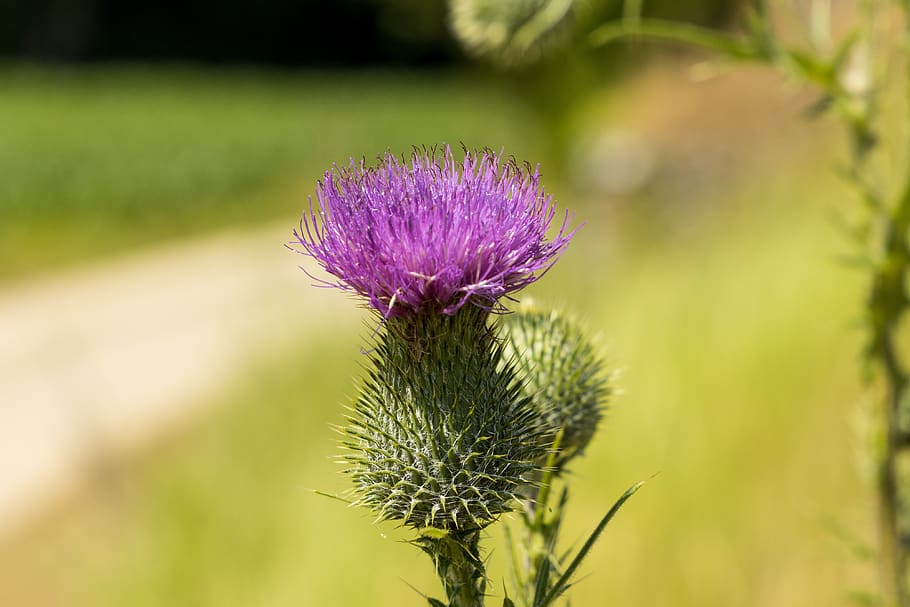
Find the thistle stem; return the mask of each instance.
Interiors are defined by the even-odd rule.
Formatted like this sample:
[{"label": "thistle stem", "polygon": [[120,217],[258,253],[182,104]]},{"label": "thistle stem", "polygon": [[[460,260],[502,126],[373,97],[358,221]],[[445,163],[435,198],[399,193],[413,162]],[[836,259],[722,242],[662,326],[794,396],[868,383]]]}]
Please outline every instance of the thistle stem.
[{"label": "thistle stem", "polygon": [[[907,582],[908,551],[906,522],[904,518],[908,510],[907,497],[900,489],[906,490],[906,482],[901,479],[900,462],[910,450],[910,432],[905,423],[905,402],[908,396],[908,375],[897,346],[900,323],[909,304],[905,284],[910,262],[910,176],[909,173],[901,195],[892,211],[885,216],[883,251],[882,261],[875,268],[867,300],[871,329],[870,358],[878,363],[882,370],[886,390],[885,415],[886,431],[884,451],[879,468],[879,495],[882,548],[882,570],[886,591],[893,603],[901,607],[910,607],[910,589]],[[905,41],[910,35],[910,10],[905,5]],[[910,138],[904,142],[906,153],[910,155]],[[910,87],[910,71],[905,76],[905,86]],[[910,69],[910,64],[905,64],[905,70]]]},{"label": "thistle stem", "polygon": [[557,475],[556,463],[559,453],[564,431],[560,429],[554,440],[541,479],[536,500],[528,504],[529,512],[526,531],[526,548],[530,566],[528,580],[532,591],[539,583],[548,588],[548,580],[539,580],[545,564],[549,563],[546,572],[555,564],[553,554],[561,521],[562,507],[567,497],[565,489],[557,508],[548,517],[550,494]]},{"label": "thistle stem", "polygon": [[[553,507],[549,504],[553,485],[559,475],[558,461],[564,430],[559,430],[551,447],[546,463],[539,473],[536,496],[526,498],[522,520],[524,527],[521,539],[522,567],[518,565],[518,558],[513,549],[513,573],[518,590],[525,605],[534,605],[552,586],[551,581],[562,573],[558,557],[554,554],[564,507],[568,497],[567,487],[563,487],[557,504]],[[511,533],[508,541],[511,545]]]},{"label": "thistle stem", "polygon": [[900,607],[910,607],[910,591],[907,586],[908,551],[902,513],[908,509],[901,494],[900,459],[910,448],[910,433],[903,423],[903,404],[907,397],[908,379],[907,372],[898,354],[897,335],[899,325],[908,304],[904,284],[910,262],[910,244],[907,239],[910,225],[910,183],[887,223],[884,259],[876,269],[868,297],[867,305],[870,312],[872,339],[870,346],[870,357],[881,365],[886,391],[886,431],[885,444],[879,471],[879,496],[881,523],[883,572],[889,592]]},{"label": "thistle stem", "polygon": [[479,545],[480,529],[459,532],[450,532],[437,535],[420,537],[416,542],[433,560],[436,572],[445,590],[448,601],[448,607],[483,607],[485,594],[486,576],[484,564],[479,555]]}]

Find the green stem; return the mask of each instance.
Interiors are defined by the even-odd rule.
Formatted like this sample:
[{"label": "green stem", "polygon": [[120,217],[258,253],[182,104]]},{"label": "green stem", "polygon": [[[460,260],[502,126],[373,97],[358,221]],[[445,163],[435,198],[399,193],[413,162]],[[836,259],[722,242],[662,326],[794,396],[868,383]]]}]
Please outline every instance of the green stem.
[{"label": "green stem", "polygon": [[898,355],[897,336],[900,323],[908,304],[905,288],[905,281],[910,261],[910,244],[907,239],[910,226],[910,183],[887,222],[883,258],[876,268],[868,296],[867,305],[870,312],[871,330],[870,357],[881,365],[886,389],[886,431],[885,444],[879,472],[879,488],[882,534],[882,555],[887,586],[897,605],[904,607],[910,606],[910,591],[907,586],[908,555],[901,515],[907,505],[902,502],[898,464],[900,458],[910,447],[910,433],[902,424],[902,406],[906,398],[908,379],[906,370]]},{"label": "green stem", "polygon": [[690,24],[651,19],[642,19],[631,22],[609,22],[595,29],[590,35],[591,45],[600,46],[623,38],[636,37],[645,37],[686,44],[713,51],[737,60],[761,60],[765,59],[762,53],[752,45],[726,34],[710,29]]},{"label": "green stem", "polygon": [[[880,368],[886,392],[884,407],[886,436],[879,472],[879,498],[881,515],[882,559],[885,585],[890,603],[902,607],[910,607],[910,589],[907,582],[907,568],[910,561],[906,516],[910,513],[910,505],[902,491],[909,489],[900,477],[899,463],[910,451],[910,428],[905,426],[906,408],[910,395],[908,373],[898,349],[899,326],[910,303],[906,291],[907,274],[910,269],[910,174],[908,170],[906,186],[891,211],[883,213],[884,232],[881,260],[873,270],[866,302],[869,325],[868,359]],[[652,20],[629,20],[607,23],[591,33],[590,42],[596,46],[620,39],[637,36],[687,44],[712,51],[733,60],[765,62],[821,88],[830,99],[849,129],[852,159],[848,176],[875,210],[884,209],[884,196],[879,195],[868,177],[870,153],[877,147],[878,139],[873,129],[876,109],[877,82],[864,91],[847,91],[840,82],[840,71],[856,40],[849,37],[831,61],[824,58],[779,47],[772,32],[767,0],[757,0],[755,17],[750,36],[744,40],[694,25]],[[881,6],[879,2],[867,0],[863,4],[863,44],[872,44]],[[897,3],[904,12],[906,30],[902,49],[910,48],[910,0],[901,0]],[[906,85],[910,87],[910,61],[904,52],[907,63]],[[908,160],[910,165],[910,141],[906,141]]]},{"label": "green stem", "polygon": [[481,531],[477,529],[458,531],[427,533],[414,542],[433,559],[437,574],[443,585],[448,601],[448,607],[483,607],[486,583],[486,576],[484,564],[479,554],[479,539]]},{"label": "green stem", "polygon": [[529,515],[526,519],[525,548],[529,565],[526,593],[532,597],[535,593],[535,588],[541,585],[548,590],[548,575],[554,560],[553,553],[566,495],[564,490],[558,508],[547,517],[552,486],[558,473],[556,465],[564,433],[561,429],[557,434],[551,447],[540,481],[536,498],[533,502],[528,504]]},{"label": "green stem", "polygon": [[[900,607],[910,607],[910,590],[907,583],[908,552],[906,523],[901,519],[909,507],[901,493],[900,460],[910,449],[910,430],[904,425],[905,405],[908,389],[908,375],[897,346],[899,326],[909,303],[905,285],[910,262],[910,175],[908,170],[903,191],[892,211],[885,218],[882,261],[875,268],[867,299],[871,328],[869,355],[882,369],[886,393],[885,414],[886,431],[885,444],[879,471],[879,501],[880,505],[883,572],[886,590],[893,602]],[[910,12],[904,12],[905,27],[910,28]],[[904,161],[910,163],[910,139],[904,144],[909,158]],[[910,71],[905,76],[905,86],[910,87]],[[910,70],[910,62],[904,68]]]},{"label": "green stem", "polygon": [[641,21],[643,8],[643,0],[626,0],[623,2],[622,17],[623,23],[633,28],[637,27]]},{"label": "green stem", "polygon": [[547,458],[539,488],[537,498],[534,504],[535,508],[535,513],[532,528],[539,528],[543,526],[544,522],[544,516],[553,480],[557,472],[556,463],[564,434],[564,430],[560,429],[554,440]]}]

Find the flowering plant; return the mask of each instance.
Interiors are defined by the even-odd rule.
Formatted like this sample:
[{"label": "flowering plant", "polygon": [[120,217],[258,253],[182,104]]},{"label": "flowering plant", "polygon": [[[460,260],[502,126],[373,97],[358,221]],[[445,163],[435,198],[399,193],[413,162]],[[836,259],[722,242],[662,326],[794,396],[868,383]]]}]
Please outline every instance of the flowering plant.
[{"label": "flowering plant", "polygon": [[460,167],[448,146],[440,150],[414,151],[410,166],[388,152],[374,168],[352,161],[349,167],[327,171],[317,189],[318,209],[311,207],[295,234],[300,248],[339,280],[330,285],[362,295],[384,316],[402,316],[432,309],[451,316],[468,302],[490,309],[499,298],[524,288],[553,264],[572,238],[566,215],[558,235],[549,242],[545,235],[557,212],[552,198],[539,187],[539,173],[493,153],[467,153]]},{"label": "flowering plant", "polygon": [[556,216],[555,201],[540,188],[538,171],[491,152],[467,152],[459,163],[448,146],[413,151],[409,163],[387,152],[374,167],[361,162],[326,172],[295,234],[296,250],[316,260],[336,281],[316,281],[363,297],[379,317],[367,377],[363,379],[344,430],[343,461],[354,485],[351,502],[418,532],[413,542],[431,556],[449,602],[428,599],[431,606],[472,607],[483,605],[487,580],[479,546],[480,532],[506,512],[522,509],[527,530],[521,548],[529,553],[533,538],[541,536],[550,544],[530,557],[528,572],[516,571],[516,588],[523,601],[536,607],[551,604],[568,586],[572,572],[616,509],[631,493],[621,499],[576,558],[563,572],[553,553],[558,525],[541,517],[550,486],[564,463],[583,449],[595,431],[606,392],[601,363],[575,326],[557,316],[520,313],[514,322],[497,322],[495,313],[506,312],[505,300],[538,278],[557,260],[575,234],[565,214],[553,238],[547,236]]}]

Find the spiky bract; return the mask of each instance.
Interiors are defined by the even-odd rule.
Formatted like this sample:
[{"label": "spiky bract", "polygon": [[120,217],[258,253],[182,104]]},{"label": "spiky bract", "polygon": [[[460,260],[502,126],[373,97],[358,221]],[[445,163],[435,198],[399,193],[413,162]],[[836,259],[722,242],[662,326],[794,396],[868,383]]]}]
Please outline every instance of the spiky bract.
[{"label": "spiky bract", "polygon": [[371,357],[372,368],[357,399],[346,431],[347,463],[355,484],[357,502],[379,512],[380,518],[395,520],[414,528],[431,527],[461,531],[484,527],[503,513],[512,509],[519,490],[545,453],[550,440],[509,364],[503,364],[502,346],[486,324],[488,312],[471,306],[452,316],[429,313],[387,320]]},{"label": "spiky bract", "polygon": [[546,233],[556,213],[554,200],[541,189],[538,172],[489,152],[467,152],[462,162],[457,162],[448,146],[439,149],[415,150],[408,163],[387,152],[373,168],[353,161],[347,169],[336,167],[325,174],[317,189],[318,207],[311,204],[294,233],[300,252],[313,258],[338,280],[325,284],[360,294],[385,317],[404,316],[427,310],[453,314],[469,302],[490,309],[499,299],[532,283],[554,263],[573,235],[565,218],[557,235],[549,241]]},{"label": "spiky bract", "polygon": [[583,451],[591,440],[604,413],[605,403],[610,391],[603,360],[597,355],[592,345],[575,322],[555,311],[547,312],[526,308],[514,313],[502,316],[500,320],[506,355],[514,361],[525,388],[541,418],[555,432],[562,430],[561,451],[556,465],[560,468],[573,457]]}]

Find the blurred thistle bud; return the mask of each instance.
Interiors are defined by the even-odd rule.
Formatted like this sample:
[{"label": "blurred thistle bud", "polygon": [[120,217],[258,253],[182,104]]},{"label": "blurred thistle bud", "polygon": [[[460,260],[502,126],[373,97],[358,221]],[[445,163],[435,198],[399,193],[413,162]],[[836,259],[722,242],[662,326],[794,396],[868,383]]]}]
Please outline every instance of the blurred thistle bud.
[{"label": "blurred thistle bud", "polygon": [[573,21],[575,0],[450,0],[450,22],[453,33],[467,51],[477,56],[485,57],[497,63],[510,66],[529,63],[539,58],[543,48],[559,40]]},{"label": "blurred thistle bud", "polygon": [[350,416],[343,445],[348,451],[344,458],[355,485],[356,503],[378,512],[380,519],[394,520],[415,528],[429,527],[451,531],[476,531],[495,521],[500,514],[513,510],[521,488],[545,455],[554,437],[546,433],[512,366],[504,363],[503,346],[487,325],[488,311],[469,305],[454,315],[428,313],[387,319],[371,357],[372,367]]},{"label": "blurred thistle bud", "polygon": [[501,321],[506,357],[513,361],[538,414],[554,434],[561,430],[563,434],[556,463],[558,469],[563,468],[567,462],[584,451],[592,438],[604,413],[606,400],[611,392],[603,361],[575,322],[556,311],[545,312],[527,306],[514,313],[502,317]]}]

